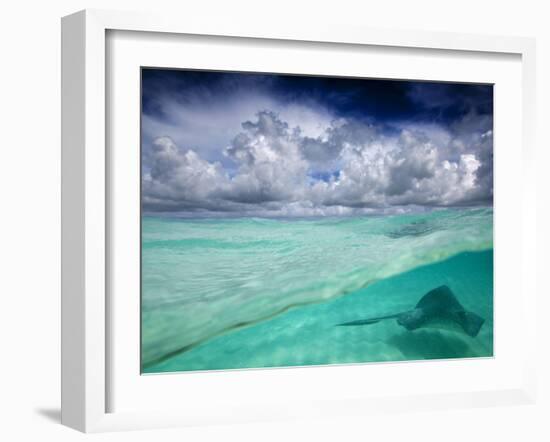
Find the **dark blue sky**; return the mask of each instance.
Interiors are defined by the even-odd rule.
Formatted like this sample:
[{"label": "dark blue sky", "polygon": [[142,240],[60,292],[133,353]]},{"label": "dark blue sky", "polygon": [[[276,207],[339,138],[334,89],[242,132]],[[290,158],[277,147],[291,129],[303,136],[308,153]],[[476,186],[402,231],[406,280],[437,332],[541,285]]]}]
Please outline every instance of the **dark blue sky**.
[{"label": "dark blue sky", "polygon": [[440,82],[364,79],[355,78],[222,72],[183,70],[172,70],[147,68],[142,70],[142,99],[144,114],[159,118],[170,118],[162,112],[161,100],[168,94],[185,105],[188,94],[203,90],[211,94],[230,94],[246,88],[252,88],[268,91],[283,101],[292,102],[314,101],[332,110],[337,116],[371,119],[378,122],[409,121],[438,122],[444,124],[450,124],[473,110],[480,115],[492,114],[493,98],[493,85]]}]

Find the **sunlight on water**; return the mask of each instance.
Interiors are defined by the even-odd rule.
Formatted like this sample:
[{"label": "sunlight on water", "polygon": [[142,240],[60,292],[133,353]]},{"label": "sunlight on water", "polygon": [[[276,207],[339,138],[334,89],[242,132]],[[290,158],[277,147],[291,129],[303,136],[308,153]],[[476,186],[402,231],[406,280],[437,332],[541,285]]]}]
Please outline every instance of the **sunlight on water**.
[{"label": "sunlight on water", "polygon": [[[449,209],[420,214],[322,219],[209,219],[143,218],[142,269],[142,360],[145,372],[154,372],[280,366],[478,356],[492,356],[492,209]],[[392,320],[365,327],[334,327],[337,323],[408,310],[429,290],[441,284],[449,285],[463,305],[487,319],[477,338],[446,331],[427,329],[408,332]]]}]

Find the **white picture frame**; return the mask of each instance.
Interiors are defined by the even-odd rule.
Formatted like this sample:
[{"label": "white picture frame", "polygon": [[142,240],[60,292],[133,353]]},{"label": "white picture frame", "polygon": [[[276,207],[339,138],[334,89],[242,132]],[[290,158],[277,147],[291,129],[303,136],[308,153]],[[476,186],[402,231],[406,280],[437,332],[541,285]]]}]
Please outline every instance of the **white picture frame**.
[{"label": "white picture frame", "polygon": [[[108,336],[111,317],[108,300],[109,272],[109,242],[113,240],[107,221],[112,208],[109,184],[106,121],[109,116],[106,73],[107,56],[106,34],[111,31],[135,31],[167,34],[214,36],[225,38],[269,39],[275,41],[349,45],[367,45],[381,48],[428,49],[447,51],[466,51],[478,54],[512,54],[521,57],[521,157],[522,161],[521,220],[520,242],[522,318],[536,317],[536,292],[534,272],[536,207],[534,163],[535,49],[534,39],[409,31],[395,31],[316,25],[294,28],[244,22],[221,23],[201,21],[191,17],[170,17],[133,13],[87,10],[62,18],[62,360],[62,424],[86,432],[281,419],[295,417],[347,415],[373,412],[496,405],[515,403],[533,403],[536,394],[534,345],[535,339],[525,340],[521,381],[499,389],[450,392],[443,389],[423,395],[396,395],[334,399],[334,396],[318,397],[308,402],[277,403],[269,406],[246,403],[227,415],[201,409],[192,414],[175,410],[109,412],[108,399],[111,386],[109,374],[112,361]],[[535,323],[522,319],[525,336],[535,336]],[[241,381],[247,383],[247,372],[240,372]],[[362,370],[362,366],[354,366],[355,372]]]}]

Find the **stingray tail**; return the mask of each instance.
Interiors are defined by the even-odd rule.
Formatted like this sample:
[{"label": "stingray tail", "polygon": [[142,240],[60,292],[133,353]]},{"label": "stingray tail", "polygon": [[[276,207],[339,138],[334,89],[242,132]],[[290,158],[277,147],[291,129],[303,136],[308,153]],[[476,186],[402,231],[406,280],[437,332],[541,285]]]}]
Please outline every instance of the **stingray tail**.
[{"label": "stingray tail", "polygon": [[390,315],[372,318],[353,321],[344,323],[336,324],[338,326],[354,326],[369,325],[377,323],[383,320],[396,318],[396,317],[400,316],[401,313],[397,314]]}]

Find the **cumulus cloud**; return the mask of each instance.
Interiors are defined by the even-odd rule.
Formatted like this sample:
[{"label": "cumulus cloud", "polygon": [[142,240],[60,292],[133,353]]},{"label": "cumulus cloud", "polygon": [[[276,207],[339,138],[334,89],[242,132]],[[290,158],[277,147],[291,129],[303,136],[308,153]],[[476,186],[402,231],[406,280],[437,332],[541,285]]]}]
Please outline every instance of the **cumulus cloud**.
[{"label": "cumulus cloud", "polygon": [[[203,158],[193,146],[177,144],[171,136],[153,138],[144,164],[143,185],[143,206],[145,211],[177,211],[190,214],[202,213],[271,216],[339,215],[403,209],[412,206],[451,206],[489,203],[492,199],[492,120],[490,116],[481,117],[471,112],[452,125],[423,124],[395,125],[392,129],[355,118],[329,118],[326,114],[319,124],[314,124],[313,112],[300,109],[294,113],[294,121],[278,112],[267,110],[257,113],[255,118],[242,122],[240,130],[232,135],[231,141],[218,145],[218,151],[223,153],[218,160]],[[309,128],[305,131],[298,122],[300,115],[307,115]]]},{"label": "cumulus cloud", "polygon": [[334,116],[329,110],[317,103],[310,106],[300,102],[285,102],[263,89],[261,85],[245,82],[232,85],[228,90],[224,87],[221,91],[213,92],[207,88],[190,91],[183,89],[185,93],[181,96],[181,91],[176,89],[177,93],[171,90],[155,96],[155,110],[160,109],[160,114],[156,112],[143,113],[141,123],[142,128],[143,154],[145,158],[151,154],[150,149],[157,137],[162,136],[170,137],[179,146],[186,149],[191,148],[200,153],[205,160],[221,162],[226,169],[233,165],[222,153],[234,136],[242,130],[242,123],[251,119],[259,110],[269,109],[274,112],[291,127],[299,126],[302,135],[312,137],[319,137],[330,126]]}]

